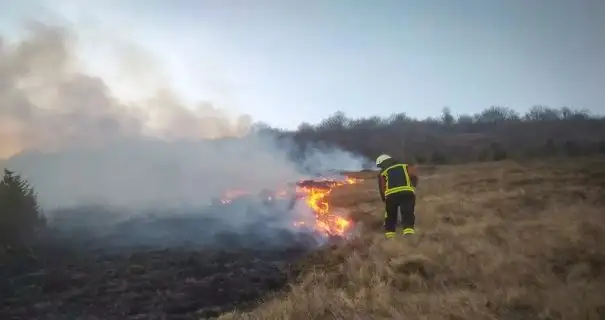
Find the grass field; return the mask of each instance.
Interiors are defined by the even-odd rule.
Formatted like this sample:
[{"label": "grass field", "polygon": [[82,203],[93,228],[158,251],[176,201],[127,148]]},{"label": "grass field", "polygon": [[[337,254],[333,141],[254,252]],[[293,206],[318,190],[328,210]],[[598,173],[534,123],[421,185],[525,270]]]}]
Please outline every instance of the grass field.
[{"label": "grass field", "polygon": [[342,187],[333,191],[330,200],[332,206],[346,209],[363,228],[358,238],[347,244],[330,247],[310,257],[296,267],[304,272],[287,291],[264,301],[253,311],[246,313],[235,312],[223,315],[222,319],[446,319],[605,319],[605,158],[523,163],[507,162],[422,168],[417,205],[417,234],[412,238],[383,239],[381,230],[383,211],[382,203],[378,197],[373,173],[357,173],[352,176],[366,179],[363,183]]}]

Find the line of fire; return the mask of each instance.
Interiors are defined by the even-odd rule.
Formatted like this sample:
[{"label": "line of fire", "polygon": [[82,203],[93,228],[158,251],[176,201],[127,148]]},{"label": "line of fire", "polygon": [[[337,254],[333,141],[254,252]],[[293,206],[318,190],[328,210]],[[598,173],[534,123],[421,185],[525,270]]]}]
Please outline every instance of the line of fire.
[{"label": "line of fire", "polygon": [[[349,218],[341,215],[331,210],[327,197],[334,189],[341,186],[359,183],[362,180],[347,177],[340,179],[332,179],[304,180],[300,181],[276,191],[264,191],[260,196],[265,203],[270,203],[276,200],[290,200],[289,210],[293,210],[294,206],[299,200],[304,200],[305,205],[314,213],[314,219],[311,223],[303,221],[296,221],[292,223],[296,227],[310,227],[324,235],[329,236],[344,236],[352,227],[353,223]],[[220,200],[222,204],[227,205],[240,198],[250,196],[249,192],[234,189],[226,191],[223,195]]]}]

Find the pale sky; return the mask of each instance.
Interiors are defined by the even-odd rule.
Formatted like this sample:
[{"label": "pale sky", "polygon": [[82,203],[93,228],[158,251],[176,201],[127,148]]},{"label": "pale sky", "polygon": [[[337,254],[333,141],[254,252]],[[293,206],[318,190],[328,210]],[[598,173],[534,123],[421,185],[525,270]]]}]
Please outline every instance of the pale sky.
[{"label": "pale sky", "polygon": [[[34,18],[49,21],[69,22],[79,35],[79,54],[87,68],[105,78],[118,95],[134,96],[145,90],[145,86],[161,72],[170,78],[171,86],[187,100],[212,100],[275,126],[293,128],[303,121],[315,123],[339,110],[353,117],[378,115],[387,116],[396,112],[404,112],[414,117],[438,116],[444,106],[449,106],[456,113],[474,113],[492,105],[508,106],[522,113],[536,103],[556,107],[566,106],[604,114],[605,105],[605,0],[423,0],[419,1],[391,0],[359,1],[347,0],[246,0],[172,0],[80,0],[27,0],[17,1],[1,0],[0,33],[8,37],[18,37],[23,20]],[[130,60],[131,66],[119,65],[109,52],[117,46],[123,51],[136,49],[145,53]],[[122,68],[136,69],[141,83],[126,82],[117,71]],[[154,59],[162,62],[162,67],[154,70],[149,66]]]}]

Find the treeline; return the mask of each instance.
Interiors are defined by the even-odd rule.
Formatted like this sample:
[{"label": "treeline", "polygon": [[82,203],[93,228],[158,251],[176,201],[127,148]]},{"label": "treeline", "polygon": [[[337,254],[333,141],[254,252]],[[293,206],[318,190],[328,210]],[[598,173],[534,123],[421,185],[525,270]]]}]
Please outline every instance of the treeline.
[{"label": "treeline", "polygon": [[532,158],[566,156],[572,157],[605,154],[605,117],[592,115],[588,111],[565,108],[556,109],[542,106],[532,107],[526,114],[522,115],[509,108],[494,106],[474,115],[465,115],[455,116],[449,108],[444,108],[440,117],[421,120],[413,119],[403,113],[395,114],[388,118],[373,117],[358,119],[350,119],[342,112],[338,112],[316,125],[305,123],[301,124],[296,131],[286,131],[260,126],[259,130],[270,131],[290,140],[294,140],[301,150],[319,143],[340,148],[372,159],[382,153],[388,153],[411,162],[443,164],[482,161],[494,161],[512,158]]}]

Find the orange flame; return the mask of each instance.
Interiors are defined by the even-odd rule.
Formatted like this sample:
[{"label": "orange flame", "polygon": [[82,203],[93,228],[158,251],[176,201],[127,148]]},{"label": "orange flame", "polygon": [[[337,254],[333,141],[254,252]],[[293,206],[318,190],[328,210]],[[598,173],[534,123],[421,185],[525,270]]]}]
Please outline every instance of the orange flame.
[{"label": "orange flame", "polygon": [[309,187],[302,187],[298,189],[306,194],[306,204],[312,209],[316,216],[315,229],[327,235],[344,235],[348,231],[352,224],[351,220],[331,212],[329,203],[327,197],[332,191],[336,187],[345,185],[358,183],[360,180],[349,178],[342,181],[330,181],[327,188]]},{"label": "orange flame", "polygon": [[[327,198],[334,188],[345,185],[355,184],[361,181],[360,179],[347,178],[339,181],[326,179],[314,180],[322,186],[300,186],[296,188],[296,193],[300,196],[304,198],[306,204],[313,212],[315,216],[314,226],[309,226],[326,235],[343,235],[352,227],[352,222],[348,219],[332,212]],[[248,192],[241,190],[228,190],[221,198],[221,203],[226,204],[231,203],[234,199],[248,194]],[[288,191],[284,189],[277,192],[273,195],[268,195],[268,200],[272,200],[273,197],[278,198],[282,198],[288,195]],[[308,226],[304,221],[294,222],[294,226],[299,227]]]}]

